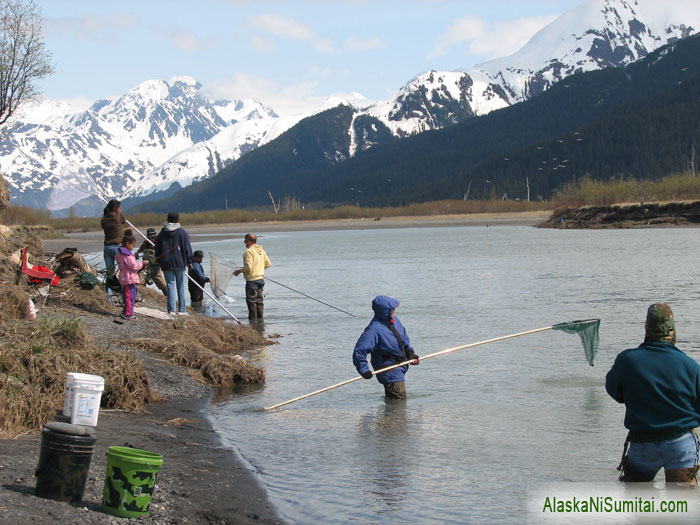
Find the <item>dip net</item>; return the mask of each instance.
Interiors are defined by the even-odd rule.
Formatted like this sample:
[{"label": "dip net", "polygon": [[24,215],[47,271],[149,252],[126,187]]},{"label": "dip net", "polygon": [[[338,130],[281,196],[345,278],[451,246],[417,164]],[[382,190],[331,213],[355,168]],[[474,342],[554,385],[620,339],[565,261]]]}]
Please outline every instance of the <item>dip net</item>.
[{"label": "dip net", "polygon": [[92,177],[83,168],[71,163],[62,168],[59,176],[49,195],[46,205],[47,209],[54,211],[70,208],[82,200],[93,196],[100,198],[100,191]]},{"label": "dip net", "polygon": [[210,264],[210,273],[209,271],[210,284],[214,295],[218,298],[225,295],[228,284],[232,277],[234,272],[238,267],[226,259],[211,252],[209,252]]},{"label": "dip net", "polygon": [[593,362],[597,353],[599,345],[599,331],[600,319],[592,319],[590,320],[581,320],[556,324],[552,326],[552,330],[559,330],[569,334],[578,334],[583,345],[586,359],[590,366],[593,366]]}]

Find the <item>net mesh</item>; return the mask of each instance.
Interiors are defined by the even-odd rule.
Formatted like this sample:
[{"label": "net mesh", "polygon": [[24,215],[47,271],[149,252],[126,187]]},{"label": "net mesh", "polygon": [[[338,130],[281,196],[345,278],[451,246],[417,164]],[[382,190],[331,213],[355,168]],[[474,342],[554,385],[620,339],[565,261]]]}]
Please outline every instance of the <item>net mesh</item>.
[{"label": "net mesh", "polygon": [[70,208],[83,199],[93,196],[99,196],[100,193],[94,180],[85,170],[85,169],[74,164],[69,164],[61,169],[60,175],[47,200],[46,208],[50,210],[60,210]]},{"label": "net mesh", "polygon": [[214,295],[218,298],[225,295],[227,286],[233,276],[233,272],[238,268],[228,260],[215,254],[216,253],[209,252],[210,264],[210,284]]},{"label": "net mesh", "polygon": [[581,320],[564,323],[560,323],[552,326],[552,330],[559,330],[571,334],[579,334],[583,346],[587,362],[592,366],[599,347],[599,331],[600,319],[592,319],[590,320]]}]

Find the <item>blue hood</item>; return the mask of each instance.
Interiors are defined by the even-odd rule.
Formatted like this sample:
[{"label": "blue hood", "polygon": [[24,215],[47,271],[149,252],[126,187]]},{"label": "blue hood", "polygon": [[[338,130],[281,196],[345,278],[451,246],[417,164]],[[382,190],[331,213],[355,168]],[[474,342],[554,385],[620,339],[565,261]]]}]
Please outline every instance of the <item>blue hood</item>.
[{"label": "blue hood", "polygon": [[391,318],[391,311],[398,308],[400,304],[398,300],[387,296],[379,295],[374,298],[372,302],[372,308],[375,313],[375,317],[379,320],[388,323]]},{"label": "blue hood", "polygon": [[123,246],[119,246],[118,251],[118,253],[120,253],[123,255],[128,256],[132,255],[132,251],[127,248]]}]

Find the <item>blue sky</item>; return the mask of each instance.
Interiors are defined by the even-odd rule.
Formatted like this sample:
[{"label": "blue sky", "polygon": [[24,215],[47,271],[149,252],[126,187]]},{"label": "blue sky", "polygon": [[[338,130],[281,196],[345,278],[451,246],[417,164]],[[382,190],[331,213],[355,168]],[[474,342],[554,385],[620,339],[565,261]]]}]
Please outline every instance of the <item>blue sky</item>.
[{"label": "blue sky", "polygon": [[454,70],[515,52],[539,29],[582,0],[545,0],[525,1],[503,0],[289,0],[285,1],[267,0],[35,0],[44,15],[45,42],[53,57],[56,73],[38,84],[46,98],[69,99],[80,103],[121,94],[144,81],[185,75],[195,77],[213,97],[232,99],[256,98],[283,115],[308,110],[330,95],[357,92],[374,101],[388,98],[417,74],[429,69]]}]

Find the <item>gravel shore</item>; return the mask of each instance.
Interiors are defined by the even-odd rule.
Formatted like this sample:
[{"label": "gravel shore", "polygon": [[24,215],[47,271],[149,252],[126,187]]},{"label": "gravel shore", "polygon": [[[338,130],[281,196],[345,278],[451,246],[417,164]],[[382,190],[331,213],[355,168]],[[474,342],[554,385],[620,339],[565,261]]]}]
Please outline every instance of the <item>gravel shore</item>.
[{"label": "gravel shore", "polygon": [[[234,450],[224,447],[207,416],[207,407],[215,390],[191,378],[186,368],[172,364],[159,355],[142,352],[134,352],[147,372],[152,390],[167,402],[148,404],[142,412],[100,410],[96,431],[97,439],[81,504],[60,502],[35,496],[35,473],[41,449],[41,436],[38,430],[12,440],[0,440],[0,524],[48,523],[105,524],[128,522],[128,518],[118,518],[101,512],[102,495],[105,479],[106,453],[109,446],[129,446],[162,454],[163,458],[148,515],[138,518],[138,524],[174,524],[184,523],[213,524],[284,523],[277,511],[269,502],[265,489],[254,472]],[[119,341],[127,337],[149,337],[155,333],[159,319],[140,314],[136,308],[137,319],[126,322],[118,322],[119,307],[111,315],[75,309],[72,305],[51,304],[48,308],[40,309],[38,316],[79,316],[94,342],[119,350]],[[67,420],[57,411],[55,421]]]},{"label": "gravel shore", "polygon": [[0,523],[48,523],[103,524],[127,522],[127,518],[117,518],[101,512],[102,492],[105,478],[106,454],[109,445],[130,446],[162,454],[164,458],[148,515],[139,519],[139,523],[150,524],[200,523],[207,524],[283,523],[275,508],[270,505],[263,487],[236,452],[222,446],[219,436],[214,432],[205,412],[213,390],[189,377],[184,368],[173,365],[154,356],[143,354],[141,358],[155,392],[169,400],[165,403],[151,404],[142,412],[100,411],[97,428],[97,439],[82,503],[72,504],[34,497],[35,473],[41,448],[39,431],[11,440],[0,440]]},{"label": "gravel shore", "polygon": [[41,447],[39,431],[11,440],[0,440],[0,523],[33,523],[109,524],[128,522],[129,518],[119,518],[103,513],[101,507],[106,465],[106,453],[109,445],[130,446],[163,454],[163,459],[148,515],[138,518],[138,523],[149,524],[244,524],[253,523],[276,524],[283,523],[275,509],[269,504],[263,487],[234,451],[224,448],[205,415],[208,398],[192,400],[179,398],[164,404],[151,405],[143,413],[100,412],[97,429],[97,439],[81,504],[59,502],[34,496],[35,472]]}]

